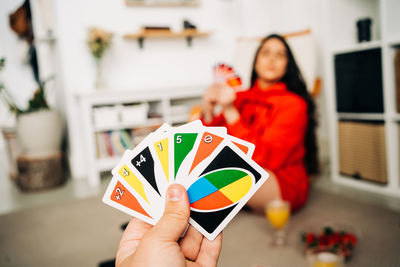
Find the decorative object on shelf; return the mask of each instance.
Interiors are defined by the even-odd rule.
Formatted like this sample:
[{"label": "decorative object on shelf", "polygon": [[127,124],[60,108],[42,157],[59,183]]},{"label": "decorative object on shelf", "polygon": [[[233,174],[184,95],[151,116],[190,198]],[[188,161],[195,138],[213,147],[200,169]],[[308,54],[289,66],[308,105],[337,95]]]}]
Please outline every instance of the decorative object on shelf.
[{"label": "decorative object on shelf", "polygon": [[95,60],[96,66],[96,73],[95,88],[99,89],[105,87],[105,82],[102,75],[102,59],[105,53],[111,45],[112,39],[112,34],[102,29],[98,28],[92,28],[89,33],[88,44],[91,52]]},{"label": "decorative object on shelf", "polygon": [[198,31],[195,29],[184,29],[183,31],[179,32],[173,32],[169,30],[147,30],[143,28],[138,33],[132,34],[125,34],[124,37],[126,39],[137,39],[140,48],[143,48],[144,39],[147,38],[186,38],[188,46],[190,47],[191,46],[193,37],[204,37],[208,36],[211,32],[202,32]]},{"label": "decorative object on shelf", "polygon": [[183,23],[183,28],[186,29],[196,29],[196,26],[193,24],[188,20],[184,20]]},{"label": "decorative object on shelf", "polygon": [[100,131],[104,129],[110,129],[125,128],[123,127],[129,128],[132,126],[144,124],[148,119],[149,103],[129,103],[129,104],[109,106],[100,106],[93,109],[93,120],[96,130]]},{"label": "decorative object on shelf", "polygon": [[143,26],[141,29],[142,32],[149,32],[153,31],[158,32],[160,31],[165,32],[171,32],[171,31],[170,27],[166,26]]},{"label": "decorative object on shelf", "polygon": [[371,29],[372,19],[370,18],[364,18],[359,20],[358,19],[357,24],[358,42],[367,42],[371,41]]},{"label": "decorative object on shelf", "polygon": [[129,6],[133,6],[154,7],[173,7],[182,6],[195,7],[199,5],[200,4],[200,0],[125,0],[126,5]]},{"label": "decorative object on shelf", "polygon": [[[197,29],[197,27],[193,24],[188,21],[189,20],[184,20],[183,22],[183,26],[184,30],[189,30],[196,31]],[[191,46],[192,44],[192,36],[188,36],[187,38],[188,46]]]}]

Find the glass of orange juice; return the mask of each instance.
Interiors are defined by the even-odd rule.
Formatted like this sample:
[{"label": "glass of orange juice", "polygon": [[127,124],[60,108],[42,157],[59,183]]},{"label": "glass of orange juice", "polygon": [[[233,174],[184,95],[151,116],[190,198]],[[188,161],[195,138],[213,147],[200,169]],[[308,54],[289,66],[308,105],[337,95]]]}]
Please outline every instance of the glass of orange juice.
[{"label": "glass of orange juice", "polygon": [[286,238],[285,227],[290,217],[290,203],[287,201],[278,199],[270,202],[266,205],[265,210],[265,214],[274,230],[273,238],[271,244],[273,246],[281,246],[287,244]]}]

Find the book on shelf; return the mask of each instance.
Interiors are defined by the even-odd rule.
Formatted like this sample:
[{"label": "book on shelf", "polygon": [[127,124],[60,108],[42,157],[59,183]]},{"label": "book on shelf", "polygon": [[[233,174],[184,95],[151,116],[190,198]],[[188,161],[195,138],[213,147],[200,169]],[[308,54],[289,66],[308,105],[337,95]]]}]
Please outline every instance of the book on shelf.
[{"label": "book on shelf", "polygon": [[119,131],[114,131],[110,133],[111,146],[112,146],[114,154],[118,156],[122,156],[125,150],[125,149],[121,142],[120,133]]},{"label": "book on shelf", "polygon": [[95,134],[96,138],[95,137],[96,142],[97,156],[99,158],[106,157],[107,154],[108,156],[108,151],[105,139],[103,133],[97,133]]},{"label": "book on shelf", "polygon": [[120,132],[120,140],[122,144],[125,149],[132,149],[133,147],[132,138],[128,131],[122,130]]},{"label": "book on shelf", "polygon": [[122,156],[126,149],[132,149],[134,145],[133,135],[131,130],[117,130],[115,131],[111,131],[96,133],[95,136],[97,155],[98,158],[102,158],[118,156]]},{"label": "book on shelf", "polygon": [[106,145],[108,153],[108,156],[113,157],[114,155],[114,150],[111,144],[111,141],[110,134],[106,132],[104,132],[103,135]]}]

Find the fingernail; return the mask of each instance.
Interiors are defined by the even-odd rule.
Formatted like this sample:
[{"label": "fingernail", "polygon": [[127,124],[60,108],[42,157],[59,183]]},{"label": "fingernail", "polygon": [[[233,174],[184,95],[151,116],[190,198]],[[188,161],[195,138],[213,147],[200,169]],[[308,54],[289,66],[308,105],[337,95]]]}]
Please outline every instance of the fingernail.
[{"label": "fingernail", "polygon": [[172,201],[174,202],[178,201],[182,198],[182,194],[180,190],[175,188],[170,188],[172,189],[168,190],[168,201]]}]

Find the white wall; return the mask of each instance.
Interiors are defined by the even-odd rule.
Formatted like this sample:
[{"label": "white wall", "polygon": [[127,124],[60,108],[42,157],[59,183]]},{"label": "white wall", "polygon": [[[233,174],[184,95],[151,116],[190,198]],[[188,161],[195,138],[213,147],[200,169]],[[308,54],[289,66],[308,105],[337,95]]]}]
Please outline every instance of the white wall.
[{"label": "white wall", "polygon": [[[39,44],[40,62],[47,76],[53,72],[57,74],[56,88],[58,101],[54,102],[65,115],[68,123],[72,173],[74,177],[85,177],[85,159],[81,150],[83,146],[79,123],[79,113],[75,97],[79,93],[93,90],[95,70],[93,60],[89,52],[86,41],[89,28],[93,26],[104,28],[114,34],[113,45],[104,58],[104,77],[110,90],[135,90],[149,88],[170,88],[176,86],[194,85],[205,86],[211,82],[212,65],[218,61],[233,62],[236,38],[240,36],[263,36],[273,31],[284,33],[311,28],[320,46],[323,34],[320,16],[321,0],[201,0],[200,7],[151,8],[129,7],[121,0],[32,0],[33,5],[35,33],[43,37],[45,24],[53,24],[56,41],[51,45],[47,42]],[[188,48],[184,39],[145,40],[144,49],[139,49],[136,41],[122,39],[123,34],[136,32],[142,25],[167,25],[178,32],[182,27],[182,21],[186,18],[197,25],[199,30],[214,32],[209,38],[194,38],[192,47]],[[53,11],[53,16],[43,18],[46,9]],[[7,43],[12,43],[12,38],[7,35]],[[1,19],[3,22],[5,14],[2,10]],[[43,2],[47,3],[47,8],[43,8]],[[13,73],[13,78],[18,76]]]},{"label": "white wall", "polygon": [[[88,50],[86,41],[89,28],[93,26],[101,27],[113,33],[114,37],[112,47],[104,57],[104,77],[110,90],[136,90],[146,88],[165,88],[199,85],[206,86],[211,80],[211,66],[218,61],[229,61],[231,56],[232,44],[237,34],[238,20],[233,16],[238,10],[235,2],[223,1],[204,0],[199,8],[142,8],[125,6],[124,1],[95,0],[81,1],[77,0],[67,1],[55,0],[57,46],[60,53],[63,85],[65,92],[71,151],[71,163],[74,177],[85,177],[85,158],[80,150],[83,146],[79,124],[79,116],[74,94],[92,90],[93,86],[95,73],[94,62]],[[188,47],[184,39],[145,40],[144,49],[139,49],[137,42],[133,40],[126,40],[121,37],[125,34],[138,31],[142,25],[169,25],[176,31],[181,30],[183,18],[187,18],[197,26],[199,30],[215,32],[209,38],[194,38],[192,47]]]}]

